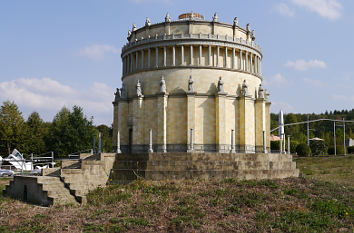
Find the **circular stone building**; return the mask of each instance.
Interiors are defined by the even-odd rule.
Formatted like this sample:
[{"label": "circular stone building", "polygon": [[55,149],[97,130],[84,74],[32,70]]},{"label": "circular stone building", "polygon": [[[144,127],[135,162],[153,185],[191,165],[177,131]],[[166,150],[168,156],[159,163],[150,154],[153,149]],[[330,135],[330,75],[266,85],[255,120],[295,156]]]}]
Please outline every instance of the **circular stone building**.
[{"label": "circular stone building", "polygon": [[114,109],[114,144],[119,145],[122,153],[149,152],[185,152],[189,151],[218,152],[243,152],[247,153],[264,152],[269,149],[270,119],[270,109],[269,94],[262,87],[262,72],[261,65],[263,57],[261,47],[255,43],[255,34],[248,24],[245,28],[240,27],[236,17],[232,24],[219,22],[218,15],[214,15],[211,21],[205,20],[202,15],[194,13],[187,13],[179,16],[178,20],[174,20],[167,14],[163,23],[151,24],[147,17],[144,27],[138,29],[134,23],[132,30],[128,32],[127,44],[123,47],[121,55],[123,64],[122,87],[115,92]]}]

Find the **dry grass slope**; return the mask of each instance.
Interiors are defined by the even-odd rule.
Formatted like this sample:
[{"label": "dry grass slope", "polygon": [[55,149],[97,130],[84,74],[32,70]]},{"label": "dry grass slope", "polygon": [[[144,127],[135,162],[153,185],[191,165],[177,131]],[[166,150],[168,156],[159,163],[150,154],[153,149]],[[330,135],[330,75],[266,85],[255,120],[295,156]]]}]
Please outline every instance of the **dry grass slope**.
[{"label": "dry grass slope", "polygon": [[[317,161],[310,159],[299,160],[300,167],[307,167],[303,172],[312,171],[311,178],[295,178],[280,180],[246,181],[236,181],[232,179],[226,179],[221,182],[190,181],[178,183],[167,181],[153,183],[139,180],[128,185],[113,185],[95,190],[88,195],[88,204],[82,207],[59,205],[48,208],[29,205],[18,201],[0,197],[0,232],[152,232],[302,232],[351,232],[354,227],[354,185],[341,183],[339,163],[348,163],[352,158],[340,160],[334,160],[332,168],[328,159],[327,170],[334,178],[325,177],[333,182],[317,181],[316,178],[323,179],[322,174],[316,170],[317,164],[324,160]],[[352,172],[345,179],[353,179]],[[1,181],[0,186],[6,182]]]}]

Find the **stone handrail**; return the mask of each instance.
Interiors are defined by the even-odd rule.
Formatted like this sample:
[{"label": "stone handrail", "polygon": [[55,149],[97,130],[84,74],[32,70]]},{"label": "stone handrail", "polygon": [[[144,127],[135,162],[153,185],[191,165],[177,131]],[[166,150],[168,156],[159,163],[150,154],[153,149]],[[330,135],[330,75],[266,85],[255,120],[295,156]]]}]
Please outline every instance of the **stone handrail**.
[{"label": "stone handrail", "polygon": [[124,45],[122,49],[122,53],[123,55],[124,51],[130,48],[140,45],[147,44],[153,42],[168,40],[181,39],[195,39],[214,40],[226,42],[232,42],[251,47],[256,50],[258,50],[262,54],[262,50],[260,46],[252,41],[243,40],[242,38],[238,38],[226,35],[201,34],[185,34],[157,35],[157,34],[153,37],[152,37],[137,39],[133,42],[129,42],[125,45]]}]

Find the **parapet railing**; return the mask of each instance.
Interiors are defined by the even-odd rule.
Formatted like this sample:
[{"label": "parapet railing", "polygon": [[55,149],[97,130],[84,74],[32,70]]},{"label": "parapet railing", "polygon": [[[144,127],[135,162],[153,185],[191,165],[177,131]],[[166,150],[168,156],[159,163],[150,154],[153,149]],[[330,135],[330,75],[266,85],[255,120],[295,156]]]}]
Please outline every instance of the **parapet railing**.
[{"label": "parapet railing", "polygon": [[262,52],[262,50],[260,46],[254,42],[235,37],[235,36],[222,35],[204,34],[176,34],[166,35],[168,34],[161,35],[157,35],[157,34],[153,37],[144,38],[142,37],[132,42],[128,42],[127,44],[123,46],[122,51],[126,50],[135,46],[142,45],[148,43],[167,40],[182,39],[196,39],[213,40],[217,40],[219,41],[236,43],[254,48],[260,52]]},{"label": "parapet railing", "polygon": [[83,150],[75,152],[69,154],[68,157],[70,159],[78,159],[80,158],[80,154],[83,153],[88,152],[92,154],[94,153],[94,150],[92,149],[86,149],[84,150]]}]

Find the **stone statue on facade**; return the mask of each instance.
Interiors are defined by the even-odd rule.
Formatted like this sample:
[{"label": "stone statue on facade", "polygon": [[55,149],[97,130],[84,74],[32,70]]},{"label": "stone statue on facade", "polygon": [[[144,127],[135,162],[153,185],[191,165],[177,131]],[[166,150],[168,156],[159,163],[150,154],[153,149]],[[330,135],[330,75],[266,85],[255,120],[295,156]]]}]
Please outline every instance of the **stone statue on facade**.
[{"label": "stone statue on facade", "polygon": [[118,102],[121,96],[121,92],[119,88],[116,88],[116,92],[115,93],[114,92],[115,96],[114,102]]},{"label": "stone statue on facade", "polygon": [[188,91],[189,93],[193,93],[194,91],[194,82],[192,78],[192,77],[191,75],[188,81]]},{"label": "stone statue on facade", "polygon": [[122,88],[120,90],[120,97],[123,98],[127,98],[127,93],[124,83],[122,83]]},{"label": "stone statue on facade", "polygon": [[265,89],[265,100],[269,100],[269,93],[267,89]]},{"label": "stone statue on facade", "polygon": [[132,33],[129,29],[128,32],[128,39],[131,35]]},{"label": "stone statue on facade", "polygon": [[217,13],[214,13],[213,20],[213,22],[218,22],[218,17]]},{"label": "stone statue on facade", "polygon": [[233,26],[238,26],[238,19],[239,18],[235,17],[233,22]]},{"label": "stone statue on facade", "polygon": [[165,17],[165,22],[171,22],[171,18],[168,12]]},{"label": "stone statue on facade", "polygon": [[259,100],[260,99],[264,99],[265,97],[264,90],[262,86],[262,84],[260,84],[259,86],[258,95]]},{"label": "stone statue on facade", "polygon": [[164,78],[164,76],[161,76],[160,85],[160,93],[166,94],[167,90],[166,85]]},{"label": "stone statue on facade", "polygon": [[136,24],[133,24],[132,29],[133,32],[137,30]]},{"label": "stone statue on facade", "polygon": [[136,85],[136,94],[138,97],[142,97],[143,96],[141,86],[141,84],[139,80],[138,81]]},{"label": "stone statue on facade", "polygon": [[147,17],[145,22],[145,26],[150,26],[151,24],[151,22],[149,18]]},{"label": "stone statue on facade", "polygon": [[220,77],[218,83],[218,93],[224,93],[224,85],[223,87],[224,83],[222,79],[222,77]]},{"label": "stone statue on facade", "polygon": [[248,96],[249,95],[248,92],[248,86],[246,82],[246,80],[244,80],[242,86],[241,92],[242,96]]}]

